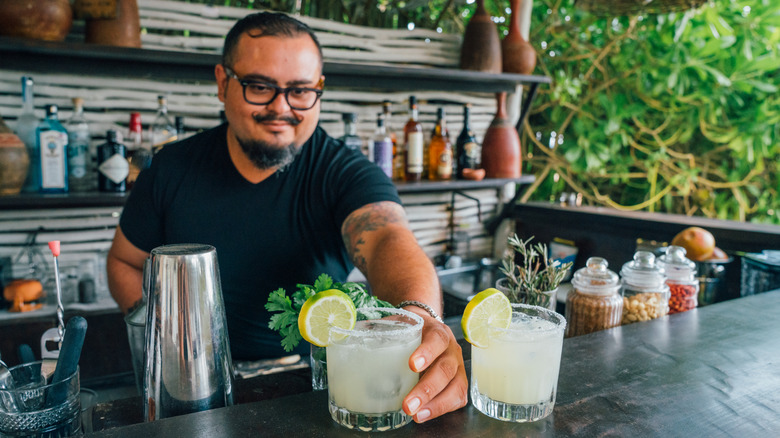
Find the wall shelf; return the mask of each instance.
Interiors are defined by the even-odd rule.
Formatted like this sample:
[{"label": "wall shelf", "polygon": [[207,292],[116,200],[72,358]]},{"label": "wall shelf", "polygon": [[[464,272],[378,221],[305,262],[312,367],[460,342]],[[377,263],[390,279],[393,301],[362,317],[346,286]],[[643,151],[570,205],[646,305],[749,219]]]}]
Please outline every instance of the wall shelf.
[{"label": "wall shelf", "polygon": [[[56,73],[100,75],[115,77],[152,78],[214,82],[214,66],[221,62],[221,55],[216,54],[104,46],[70,42],[49,42],[7,37],[0,37],[0,56],[3,60],[2,69],[52,73],[52,66],[56,66]],[[359,64],[325,61],[324,72],[328,86],[381,90],[417,90],[466,91],[492,93],[514,91],[518,84],[549,84],[552,80],[545,76],[510,74],[497,74],[451,69]]]},{"label": "wall shelf", "polygon": [[[107,207],[122,207],[130,193],[82,192],[84,193],[50,194],[24,194],[0,197],[0,210],[21,210],[71,208]],[[526,175],[516,179],[484,179],[480,181],[460,180],[438,181],[404,182],[400,181],[394,182],[400,194],[457,191],[479,189],[497,189],[509,183],[529,184],[534,181],[534,175]]]},{"label": "wall shelf", "polygon": [[[18,70],[28,72],[53,73],[52,66],[56,66],[56,74],[103,76],[119,78],[138,78],[214,82],[214,65],[222,62],[219,54],[92,45],[76,42],[51,42],[0,36],[0,57],[3,70]],[[522,105],[517,128],[521,127],[527,116],[538,85],[552,83],[547,76],[511,74],[498,74],[452,69],[360,64],[325,61],[324,72],[329,87],[357,90],[453,91],[487,93],[514,92],[520,84],[528,86]],[[128,195],[91,192],[56,195],[24,195],[0,197],[0,209],[72,208],[83,207],[122,207]],[[487,179],[480,181],[461,180],[440,182],[424,181],[417,183],[396,182],[399,193],[409,193],[455,191],[484,188],[498,188],[510,182],[525,184],[533,182],[533,176],[524,176],[519,179]]]},{"label": "wall shelf", "polygon": [[523,185],[533,183],[536,178],[532,175],[525,175],[518,178],[483,179],[479,181],[463,180],[439,181],[403,182],[397,181],[395,184],[400,194],[412,193],[437,192],[445,192],[480,189],[498,189],[510,183],[515,183]]}]

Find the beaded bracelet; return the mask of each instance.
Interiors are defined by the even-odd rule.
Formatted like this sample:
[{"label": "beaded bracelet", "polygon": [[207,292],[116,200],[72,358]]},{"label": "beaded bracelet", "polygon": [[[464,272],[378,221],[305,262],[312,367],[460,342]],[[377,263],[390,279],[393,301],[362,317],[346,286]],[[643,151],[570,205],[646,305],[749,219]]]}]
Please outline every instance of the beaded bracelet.
[{"label": "beaded bracelet", "polygon": [[433,308],[426,304],[422,302],[414,300],[408,300],[400,303],[396,308],[402,308],[408,306],[415,306],[420,308],[424,310],[433,318],[439,322],[443,322],[442,318]]}]

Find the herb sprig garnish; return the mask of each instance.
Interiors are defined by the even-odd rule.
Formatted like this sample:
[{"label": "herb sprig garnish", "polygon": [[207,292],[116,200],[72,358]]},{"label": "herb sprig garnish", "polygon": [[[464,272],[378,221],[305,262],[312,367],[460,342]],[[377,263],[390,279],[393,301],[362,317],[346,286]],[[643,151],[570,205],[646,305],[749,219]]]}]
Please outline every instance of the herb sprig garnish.
[{"label": "herb sprig garnish", "polygon": [[279,288],[271,293],[264,307],[270,312],[280,312],[272,315],[268,327],[279,332],[282,338],[281,343],[285,351],[290,352],[299,344],[302,339],[297,323],[300,310],[306,300],[317,293],[331,289],[337,289],[347,294],[354,303],[356,308],[375,307],[395,307],[391,304],[375,297],[368,292],[362,284],[351,282],[340,283],[334,282],[330,276],[323,273],[316,280],[313,285],[298,284],[296,289],[289,298],[284,288]]}]

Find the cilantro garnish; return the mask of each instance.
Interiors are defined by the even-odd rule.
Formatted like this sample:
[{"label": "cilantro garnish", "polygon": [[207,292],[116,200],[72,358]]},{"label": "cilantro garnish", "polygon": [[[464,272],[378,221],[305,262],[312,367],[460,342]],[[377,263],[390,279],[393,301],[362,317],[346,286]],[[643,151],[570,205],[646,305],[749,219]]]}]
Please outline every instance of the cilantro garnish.
[{"label": "cilantro garnish", "polygon": [[298,284],[296,289],[289,298],[286,291],[281,287],[270,294],[265,307],[269,312],[280,312],[272,315],[268,327],[279,332],[282,338],[281,343],[286,352],[290,352],[299,344],[302,339],[297,322],[300,310],[306,300],[315,294],[330,289],[337,289],[347,294],[354,303],[356,308],[375,307],[394,307],[392,304],[377,298],[366,291],[365,287],[361,283],[347,282],[343,283],[333,282],[331,277],[323,273],[315,280],[314,285]]}]

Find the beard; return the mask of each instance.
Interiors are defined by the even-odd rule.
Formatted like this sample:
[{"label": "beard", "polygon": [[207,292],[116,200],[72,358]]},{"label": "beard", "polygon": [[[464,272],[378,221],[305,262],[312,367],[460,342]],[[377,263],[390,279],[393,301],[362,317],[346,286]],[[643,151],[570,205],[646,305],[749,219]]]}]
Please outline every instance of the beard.
[{"label": "beard", "polygon": [[[259,169],[264,170],[272,168],[277,168],[282,171],[293,162],[296,156],[300,153],[301,147],[295,143],[279,146],[262,140],[248,139],[243,139],[236,137],[237,141],[241,148],[253,164]],[[256,122],[261,123],[265,121],[276,120],[282,120],[294,126],[298,125],[300,121],[291,117],[279,117],[272,114],[262,116],[258,115],[253,116]]]},{"label": "beard", "polygon": [[277,146],[261,140],[244,140],[237,138],[238,144],[253,164],[259,169],[264,170],[272,168],[277,168],[282,171],[293,162],[295,158],[300,152],[301,148],[294,143],[291,143],[285,146]]}]

